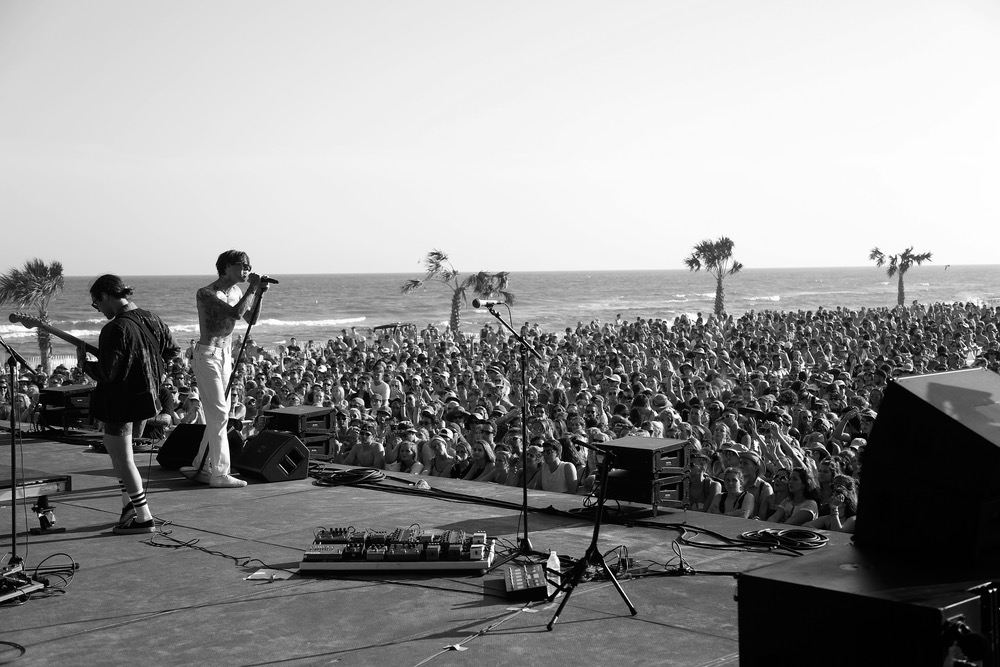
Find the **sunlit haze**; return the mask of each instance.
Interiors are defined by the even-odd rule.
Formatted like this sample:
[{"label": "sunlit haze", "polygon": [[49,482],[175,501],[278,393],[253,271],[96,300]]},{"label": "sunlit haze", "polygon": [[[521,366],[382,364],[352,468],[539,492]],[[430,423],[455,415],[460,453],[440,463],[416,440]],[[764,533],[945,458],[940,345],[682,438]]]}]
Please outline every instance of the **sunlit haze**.
[{"label": "sunlit haze", "polygon": [[681,269],[694,243],[726,234],[746,267],[865,266],[869,250],[933,252],[935,264],[995,264],[1000,208],[1000,4],[970,1],[787,0],[621,1],[552,0],[391,2],[205,0],[160,2],[4,0],[0,5],[0,211],[3,222],[0,272],[34,257],[61,261],[68,275],[210,274],[220,250],[242,248],[265,273],[421,272],[420,261],[433,247],[445,250],[460,271]]}]

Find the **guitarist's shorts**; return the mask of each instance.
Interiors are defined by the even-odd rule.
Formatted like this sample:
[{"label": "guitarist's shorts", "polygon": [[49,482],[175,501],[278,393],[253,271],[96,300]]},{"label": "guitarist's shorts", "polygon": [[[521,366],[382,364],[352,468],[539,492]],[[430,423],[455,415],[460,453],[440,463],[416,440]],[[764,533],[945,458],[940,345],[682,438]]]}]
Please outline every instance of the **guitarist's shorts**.
[{"label": "guitarist's shorts", "polygon": [[106,435],[118,437],[125,437],[130,435],[134,438],[138,438],[142,435],[145,424],[147,420],[143,420],[135,422],[105,422],[103,431]]}]

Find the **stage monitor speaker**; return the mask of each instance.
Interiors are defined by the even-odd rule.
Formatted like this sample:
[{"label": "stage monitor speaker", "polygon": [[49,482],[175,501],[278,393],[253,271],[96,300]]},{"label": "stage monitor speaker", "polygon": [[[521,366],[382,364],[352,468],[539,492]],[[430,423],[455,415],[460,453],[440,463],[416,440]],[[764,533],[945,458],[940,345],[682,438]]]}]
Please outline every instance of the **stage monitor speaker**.
[{"label": "stage monitor speaker", "polygon": [[[857,546],[828,546],[814,553],[739,574],[737,581],[739,660],[740,667],[767,667],[798,664],[813,667],[843,667],[853,665],[896,665],[910,667],[932,667],[968,665],[997,666],[1000,662],[1000,597],[997,584],[988,577],[978,577],[966,568],[903,565],[894,553],[868,553]],[[836,641],[817,643],[825,629],[842,624],[849,629]]]},{"label": "stage monitor speaker", "polygon": [[[162,469],[177,470],[181,467],[191,465],[198,451],[206,427],[202,424],[178,424],[160,447],[156,459]],[[239,457],[244,445],[242,437],[235,429],[230,428],[227,432],[231,460],[235,461]]]},{"label": "stage monitor speaker", "polygon": [[276,482],[305,479],[308,472],[309,450],[299,438],[287,432],[266,430],[250,439],[244,447],[242,455],[235,460],[234,467],[240,472],[262,479],[267,482]]},{"label": "stage monitor speaker", "polygon": [[858,546],[894,551],[902,561],[961,564],[1000,564],[1000,376],[983,368],[899,378],[888,384],[862,459],[855,542]]}]

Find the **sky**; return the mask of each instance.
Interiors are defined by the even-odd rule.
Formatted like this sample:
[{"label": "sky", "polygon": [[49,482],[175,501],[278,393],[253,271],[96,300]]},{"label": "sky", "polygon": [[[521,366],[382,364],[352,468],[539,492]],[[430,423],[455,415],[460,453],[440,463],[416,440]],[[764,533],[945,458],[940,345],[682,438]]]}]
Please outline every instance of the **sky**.
[{"label": "sky", "polygon": [[445,251],[458,271],[682,269],[695,243],[728,235],[745,268],[865,266],[870,250],[933,252],[935,264],[996,264],[1000,206],[1000,3],[974,0],[614,0],[384,0],[175,0],[164,2],[125,0],[0,0],[0,272],[33,258],[62,261],[66,275],[211,275],[219,252],[241,248],[262,273],[422,273],[422,260],[432,248]]}]

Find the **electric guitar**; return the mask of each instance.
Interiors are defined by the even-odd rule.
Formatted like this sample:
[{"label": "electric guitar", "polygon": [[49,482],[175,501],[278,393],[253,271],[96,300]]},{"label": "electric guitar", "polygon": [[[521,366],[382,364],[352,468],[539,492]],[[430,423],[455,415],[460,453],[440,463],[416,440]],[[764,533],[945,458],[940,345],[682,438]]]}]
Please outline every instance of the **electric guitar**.
[{"label": "electric guitar", "polygon": [[37,328],[45,331],[75,346],[85,345],[87,352],[97,357],[98,355],[98,348],[70,334],[48,324],[35,317],[22,313],[12,313],[8,316],[11,323],[19,323],[28,329]]}]

